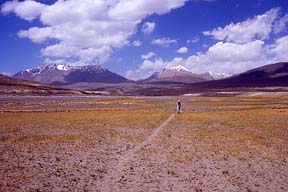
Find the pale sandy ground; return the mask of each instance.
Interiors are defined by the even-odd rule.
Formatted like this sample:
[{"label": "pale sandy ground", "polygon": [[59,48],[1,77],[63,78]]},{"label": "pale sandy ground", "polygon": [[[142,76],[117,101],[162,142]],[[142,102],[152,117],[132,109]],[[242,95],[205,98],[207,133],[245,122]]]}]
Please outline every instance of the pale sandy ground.
[{"label": "pale sandy ground", "polygon": [[266,97],[229,98],[221,97],[197,97],[189,96],[181,98],[183,102],[183,113],[179,115],[174,114],[175,102],[178,98],[167,97],[155,98],[117,98],[105,99],[101,98],[77,99],[24,99],[0,99],[0,191],[275,191],[284,192],[288,191],[288,107],[287,96],[275,97],[270,95]]}]

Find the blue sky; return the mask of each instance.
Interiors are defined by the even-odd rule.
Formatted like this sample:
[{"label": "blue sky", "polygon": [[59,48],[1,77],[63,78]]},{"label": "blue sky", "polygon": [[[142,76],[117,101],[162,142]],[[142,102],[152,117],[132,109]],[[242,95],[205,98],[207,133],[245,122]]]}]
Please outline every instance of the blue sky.
[{"label": "blue sky", "polygon": [[75,0],[59,1],[33,1],[2,1],[0,20],[1,27],[0,34],[0,73],[13,74],[20,70],[51,63],[67,63],[72,65],[101,64],[115,72],[133,79],[145,78],[154,72],[166,67],[172,67],[178,65],[182,65],[194,72],[199,73],[210,71],[229,73],[237,73],[252,68],[279,61],[287,61],[288,41],[288,1],[282,0],[164,0],[105,0],[93,0],[79,1]]}]

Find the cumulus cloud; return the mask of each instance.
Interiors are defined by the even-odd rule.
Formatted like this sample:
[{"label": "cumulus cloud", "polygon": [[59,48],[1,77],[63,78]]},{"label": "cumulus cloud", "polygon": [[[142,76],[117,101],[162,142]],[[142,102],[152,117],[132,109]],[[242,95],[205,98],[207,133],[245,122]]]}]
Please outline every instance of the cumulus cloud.
[{"label": "cumulus cloud", "polygon": [[73,66],[88,65],[90,63],[84,63],[83,61],[70,59],[54,59],[46,58],[43,62],[44,65],[57,64],[64,64],[68,65]]},{"label": "cumulus cloud", "polygon": [[109,10],[109,14],[112,18],[116,18],[119,20],[126,20],[139,21],[147,16],[152,14],[155,13],[161,15],[166,13],[172,10],[173,9],[178,8],[184,5],[187,0],[156,0],[158,1],[152,0],[125,0],[115,1],[116,0],[112,1],[112,5],[115,5]]},{"label": "cumulus cloud", "polygon": [[171,61],[165,61],[161,58],[157,58],[151,59],[153,58],[147,59],[146,59],[142,62],[137,70],[129,70],[126,72],[126,76],[127,78],[135,80],[142,79],[149,77],[150,75],[163,69],[164,68],[170,68],[174,66],[182,65],[183,63],[183,58],[178,57],[176,58],[175,58]]},{"label": "cumulus cloud", "polygon": [[138,47],[142,45],[142,42],[139,40],[135,40],[137,41],[133,41],[132,45],[136,47]]},{"label": "cumulus cloud", "polygon": [[266,56],[264,52],[264,42],[260,40],[256,40],[254,41],[242,44],[218,42],[210,47],[207,52],[194,55],[187,58],[185,62],[185,66],[190,69],[194,72],[199,73],[210,71],[229,73],[233,74],[242,72],[248,69],[252,68],[265,64],[266,60],[267,60]]},{"label": "cumulus cloud", "polygon": [[29,0],[20,2],[13,0],[15,1],[8,1],[2,5],[1,9],[1,13],[6,14],[13,12],[18,16],[26,20],[31,21],[41,15],[41,14],[47,6],[41,3],[35,1]]},{"label": "cumulus cloud", "polygon": [[140,66],[140,69],[144,69],[153,70],[155,71],[160,70],[165,67],[165,64],[161,58],[159,59],[155,59],[155,61],[145,60],[143,62]]},{"label": "cumulus cloud", "polygon": [[141,55],[141,58],[144,60],[150,59],[150,58],[155,56],[157,55],[153,52],[149,52],[149,53]]},{"label": "cumulus cloud", "polygon": [[64,58],[79,58],[82,62],[86,63],[95,62],[99,63],[103,63],[107,61],[112,51],[110,47],[108,46],[104,46],[97,48],[91,47],[79,49],[79,48],[75,46],[75,47],[68,45],[64,43],[60,43],[58,44],[52,45],[45,48],[41,50],[42,55],[47,56],[57,57]]},{"label": "cumulus cloud", "polygon": [[268,52],[273,62],[288,61],[288,35],[286,35],[276,40],[275,43],[269,46],[268,47]]},{"label": "cumulus cloud", "polygon": [[171,44],[176,44],[177,42],[176,40],[164,37],[163,38],[157,39],[153,39],[151,43],[151,44],[156,45],[158,45],[162,47],[166,48],[170,47]]},{"label": "cumulus cloud", "polygon": [[142,27],[142,32],[145,34],[149,34],[153,32],[155,28],[156,24],[153,22],[145,22]]},{"label": "cumulus cloud", "polygon": [[223,41],[238,43],[246,43],[254,40],[257,39],[263,40],[268,39],[270,34],[273,29],[273,26],[280,13],[280,9],[279,8],[275,8],[268,11],[261,15],[258,15],[253,18],[250,18],[245,21],[234,24],[234,23],[227,25],[223,28],[219,27],[210,31],[206,31],[202,33],[207,36],[211,36],[215,39]]},{"label": "cumulus cloud", "polygon": [[279,33],[286,30],[286,27],[288,23],[288,14],[285,15],[275,23],[274,28],[274,33]]},{"label": "cumulus cloud", "polygon": [[[22,30],[17,34],[21,38],[29,38],[35,43],[44,43],[48,45],[40,51],[45,56],[57,59],[77,59],[84,62],[99,63],[105,62],[112,53],[114,48],[120,48],[128,44],[129,37],[135,33],[137,25],[141,23],[143,19],[152,14],[164,14],[169,12],[184,5],[187,0],[124,0],[112,0],[108,1],[104,0],[87,0],[83,1],[73,0],[67,0],[65,1],[59,0],[50,5],[31,0],[21,1],[14,0],[8,1],[2,5],[1,10],[2,14],[14,13],[21,18],[30,21],[37,19],[42,23],[42,26],[34,26],[29,29]],[[140,42],[135,42],[136,47]],[[150,24],[148,31],[152,29]],[[53,41],[48,41],[50,39]]]},{"label": "cumulus cloud", "polygon": [[169,61],[166,61],[160,58],[147,58],[140,64],[138,69],[134,71],[130,70],[128,76],[137,79],[137,77],[146,78],[153,73],[164,68],[181,65],[195,73],[203,73],[210,71],[232,74],[237,74],[245,71],[254,68],[267,64],[284,61],[288,61],[288,35],[275,39],[273,43],[264,40],[268,39],[274,40],[268,37],[272,32],[279,33],[286,30],[287,21],[287,14],[281,17],[280,11],[277,9],[272,9],[263,14],[239,23],[227,25],[225,28],[218,28],[204,33],[207,35],[212,35],[215,39],[219,39],[220,41],[210,46],[205,43],[205,48],[207,45],[207,51],[197,53],[185,58],[175,58]]},{"label": "cumulus cloud", "polygon": [[182,47],[178,49],[177,52],[183,54],[188,52],[188,48],[186,47]]},{"label": "cumulus cloud", "polygon": [[200,74],[209,71],[219,72],[231,74],[237,74],[253,68],[276,62],[287,61],[288,57],[287,53],[288,51],[288,35],[280,38],[276,39],[274,43],[270,44],[265,44],[265,42],[261,40],[257,40],[245,43],[218,42],[211,46],[206,52],[202,53],[193,54],[186,58],[175,58],[169,61],[164,61],[162,58],[150,59],[145,60],[140,64],[138,69],[134,71],[129,71],[129,76],[137,80],[137,76],[144,78],[146,78],[153,73],[160,70],[164,68],[176,66],[181,65],[185,67],[195,73],[199,73]]},{"label": "cumulus cloud", "polygon": [[130,79],[137,80],[146,78],[155,72],[159,71],[168,65],[160,58],[156,58],[153,60],[145,59],[142,63],[137,70],[129,70],[127,71],[125,76]]},{"label": "cumulus cloud", "polygon": [[33,27],[27,30],[22,30],[18,32],[18,36],[21,38],[29,38],[35,43],[43,43],[47,38],[51,37],[52,33],[52,28],[48,27],[43,27],[41,28],[37,27]]}]

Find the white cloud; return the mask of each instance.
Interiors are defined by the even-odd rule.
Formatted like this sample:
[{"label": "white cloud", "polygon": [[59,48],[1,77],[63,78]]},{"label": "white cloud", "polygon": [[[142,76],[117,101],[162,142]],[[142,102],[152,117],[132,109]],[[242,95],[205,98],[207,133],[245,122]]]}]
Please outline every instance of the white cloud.
[{"label": "white cloud", "polygon": [[170,61],[164,61],[163,59],[159,58],[153,60],[149,59],[145,60],[140,64],[138,69],[134,71],[129,70],[129,75],[135,79],[137,79],[137,76],[141,75],[141,78],[146,78],[151,75],[151,74],[164,68],[176,66],[181,65],[185,67],[195,73],[203,73],[209,71],[219,72],[231,74],[237,74],[253,68],[276,62],[287,61],[288,57],[287,53],[288,51],[288,35],[275,40],[274,44],[265,44],[265,42],[261,40],[257,40],[246,43],[242,43],[220,42],[216,43],[210,47],[206,52],[192,55],[186,58],[175,58]]},{"label": "white cloud", "polygon": [[1,9],[1,13],[6,14],[10,13],[11,12],[15,12],[16,15],[26,20],[31,21],[39,16],[44,10],[46,6],[46,5],[43,4],[32,0],[28,0],[20,2],[14,0],[12,1],[8,1],[2,5]]},{"label": "white cloud", "polygon": [[47,38],[51,36],[52,32],[52,29],[49,27],[43,27],[41,28],[37,27],[33,27],[27,30],[22,30],[18,32],[18,36],[21,38],[29,38],[35,43],[43,43]]},{"label": "white cloud", "polygon": [[110,47],[108,46],[103,46],[99,48],[95,48],[91,47],[87,48],[83,48],[79,50],[78,47],[69,46],[64,43],[60,43],[58,44],[52,45],[45,48],[41,50],[42,55],[47,56],[57,57],[64,58],[73,58],[75,57],[80,58],[81,61],[86,63],[93,62],[93,61],[97,63],[103,63],[107,61],[112,51]]},{"label": "white cloud", "polygon": [[127,70],[125,76],[125,77],[129,79],[136,80],[141,79],[141,77],[139,76],[135,77],[135,74],[136,72],[132,70]]},{"label": "white cloud", "polygon": [[178,49],[177,52],[183,54],[188,52],[188,48],[186,47],[182,47]]},{"label": "white cloud", "polygon": [[166,13],[172,10],[173,9],[178,8],[184,5],[187,0],[156,0],[158,1],[152,0],[124,0],[116,1],[114,0],[112,4],[116,4],[116,6],[113,6],[109,11],[109,16],[113,18],[117,18],[119,20],[126,20],[139,21],[144,18],[154,13],[161,15]]},{"label": "white cloud", "polygon": [[283,31],[286,31],[286,27],[288,23],[288,14],[285,15],[275,23],[274,28],[274,33],[279,33]]},{"label": "white cloud", "polygon": [[147,78],[154,73],[159,71],[163,69],[164,68],[170,68],[174,66],[183,65],[184,59],[180,57],[176,57],[171,61],[165,61],[161,58],[156,58],[152,60],[151,58],[143,61],[142,64],[140,64],[138,69],[133,71],[134,70],[129,70],[126,72],[126,76],[127,78],[135,80]]},{"label": "white cloud", "polygon": [[207,55],[212,58],[217,60],[218,61],[227,61],[225,60],[234,61],[235,61],[258,60],[261,55],[261,50],[264,44],[264,42],[260,40],[257,40],[243,44],[231,43],[227,43],[219,42],[215,44],[209,48],[206,54]]},{"label": "white cloud", "polygon": [[234,23],[227,25],[223,28],[219,27],[210,31],[206,31],[202,33],[207,36],[211,36],[215,39],[229,42],[240,43],[246,43],[254,40],[257,39],[263,40],[268,39],[271,32],[273,28],[273,25],[280,13],[280,9],[279,8],[275,8],[268,11],[261,15],[258,15],[251,19],[252,18],[250,18],[245,21],[234,24]]},{"label": "white cloud", "polygon": [[184,61],[182,57],[177,57],[173,59],[173,63],[176,63],[174,64],[175,66],[180,64]]},{"label": "white cloud", "polygon": [[167,38],[163,37],[165,38],[157,39],[153,39],[151,43],[151,44],[155,45],[159,45],[159,46],[167,48],[170,47],[171,44],[176,44],[177,42],[177,41],[173,39]]},{"label": "white cloud", "polygon": [[145,60],[140,64],[138,69],[133,71],[134,70],[129,70],[126,72],[126,76],[127,78],[135,80],[148,78],[151,75],[156,72],[158,72],[164,68],[170,68],[174,66],[183,65],[183,58],[179,57],[177,57],[172,60],[173,61],[164,61],[162,58],[148,59]]},{"label": "white cloud", "polygon": [[275,43],[267,48],[268,54],[270,54],[271,59],[273,62],[288,61],[288,35],[286,35],[276,40]]},{"label": "white cloud", "polygon": [[197,37],[193,37],[190,41],[190,39],[186,41],[187,44],[192,43],[196,43],[200,41],[200,38],[196,36]]},{"label": "white cloud", "polygon": [[44,65],[57,64],[66,64],[72,66],[76,66],[87,65],[90,63],[86,63],[78,60],[77,61],[73,60],[61,59],[54,59],[46,58],[43,62]]},{"label": "white cloud", "polygon": [[[280,10],[276,8],[266,12],[251,19],[234,24],[233,23],[223,28],[218,28],[211,31],[204,32],[205,35],[211,35],[216,39],[223,40],[210,46],[207,44],[202,45],[208,48],[206,52],[194,54],[186,58],[175,58],[169,61],[165,61],[161,58],[153,59],[149,58],[145,60],[140,64],[138,69],[134,71],[129,70],[129,76],[136,78],[137,76],[141,76],[141,78],[146,78],[153,73],[164,68],[181,65],[195,73],[203,73],[209,71],[219,72],[231,74],[236,74],[261,66],[272,63],[284,61],[288,61],[288,35],[275,39],[275,42],[270,44],[266,41],[272,32],[279,33],[286,30],[288,16],[287,14],[280,18]],[[159,40],[153,44],[166,45]],[[177,51],[181,52],[180,49]]]},{"label": "white cloud", "polygon": [[157,58],[153,60],[154,61],[148,59],[144,60],[137,70],[129,70],[127,71],[125,76],[130,79],[137,80],[146,78],[155,72],[159,71],[168,65],[160,58]]},{"label": "white cloud", "polygon": [[[28,38],[37,43],[46,43],[47,47],[43,48],[41,52],[44,56],[51,57],[55,57],[55,59],[77,59],[84,62],[99,63],[104,62],[108,59],[114,48],[120,48],[128,44],[128,39],[135,33],[137,25],[141,23],[143,19],[152,14],[164,14],[169,12],[184,5],[187,0],[112,0],[108,1],[104,0],[89,0],[81,1],[75,0],[57,1],[50,5],[31,0],[23,1],[14,0],[4,3],[1,8],[1,13],[6,14],[13,12],[18,16],[22,18],[30,21],[34,19],[39,19],[43,26],[35,26],[17,33],[20,38]],[[50,39],[53,41],[48,41]]]},{"label": "white cloud", "polygon": [[147,60],[157,55],[153,52],[149,52],[149,53],[141,55],[141,57],[143,60]]},{"label": "white cloud", "polygon": [[144,60],[142,64],[140,65],[140,69],[145,70],[159,71],[167,66],[167,64],[160,58],[158,58],[153,61],[148,60]]},{"label": "white cloud", "polygon": [[139,40],[135,40],[137,41],[133,41],[132,45],[136,47],[138,47],[142,45],[142,42]]},{"label": "white cloud", "polygon": [[206,53],[202,53],[188,57],[185,62],[185,67],[186,67],[194,72],[199,73],[203,73],[209,71],[221,72],[228,73],[239,73],[251,68],[253,68],[265,63],[267,59],[264,50],[264,42],[260,40],[256,40],[245,44],[229,43],[219,42],[211,46]]},{"label": "white cloud", "polygon": [[155,28],[156,24],[153,22],[145,22],[142,27],[142,32],[145,34],[149,34],[153,32]]},{"label": "white cloud", "polygon": [[0,72],[0,74],[7,76],[11,76],[11,74],[7,72]]}]

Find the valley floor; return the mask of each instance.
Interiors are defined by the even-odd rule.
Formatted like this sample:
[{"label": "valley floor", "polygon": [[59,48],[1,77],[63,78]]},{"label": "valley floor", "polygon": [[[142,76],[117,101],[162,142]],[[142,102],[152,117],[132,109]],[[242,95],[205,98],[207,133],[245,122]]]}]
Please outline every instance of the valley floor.
[{"label": "valley floor", "polygon": [[183,110],[181,114],[175,114],[177,97],[4,97],[0,98],[0,191],[182,191],[288,191],[288,94],[275,95],[271,94],[267,95],[256,94],[233,97],[199,97],[191,95],[179,97],[183,104]]}]

